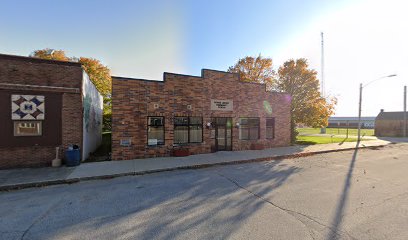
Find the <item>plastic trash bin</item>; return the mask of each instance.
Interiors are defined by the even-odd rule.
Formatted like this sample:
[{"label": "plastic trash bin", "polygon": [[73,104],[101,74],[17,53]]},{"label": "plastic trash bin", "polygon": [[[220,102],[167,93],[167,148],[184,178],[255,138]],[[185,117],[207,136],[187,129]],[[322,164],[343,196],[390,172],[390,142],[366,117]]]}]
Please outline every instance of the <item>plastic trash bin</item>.
[{"label": "plastic trash bin", "polygon": [[70,167],[75,166],[81,165],[80,164],[80,150],[78,146],[76,145],[72,146],[74,147],[69,147],[65,152],[65,162],[66,166]]}]

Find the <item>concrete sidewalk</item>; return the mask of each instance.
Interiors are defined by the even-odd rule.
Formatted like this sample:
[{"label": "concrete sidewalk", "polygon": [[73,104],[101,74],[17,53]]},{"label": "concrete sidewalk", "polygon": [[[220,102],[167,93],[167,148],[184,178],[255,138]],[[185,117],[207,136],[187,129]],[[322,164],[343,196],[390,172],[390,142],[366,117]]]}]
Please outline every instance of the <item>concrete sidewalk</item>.
[{"label": "concrete sidewalk", "polygon": [[[76,167],[44,168],[0,170],[0,191],[40,186],[77,182],[83,180],[99,179],[130,175],[138,175],[156,172],[167,171],[179,169],[202,168],[217,165],[233,164],[250,162],[299,157],[330,152],[356,149],[356,142],[346,142],[342,144],[336,143],[304,146],[300,145],[261,150],[231,151],[218,152],[206,154],[193,155],[185,157],[164,157],[144,159],[139,159],[123,161],[112,161],[89,163],[84,163]],[[373,140],[360,142],[359,148],[384,146],[397,141],[393,140]]]}]

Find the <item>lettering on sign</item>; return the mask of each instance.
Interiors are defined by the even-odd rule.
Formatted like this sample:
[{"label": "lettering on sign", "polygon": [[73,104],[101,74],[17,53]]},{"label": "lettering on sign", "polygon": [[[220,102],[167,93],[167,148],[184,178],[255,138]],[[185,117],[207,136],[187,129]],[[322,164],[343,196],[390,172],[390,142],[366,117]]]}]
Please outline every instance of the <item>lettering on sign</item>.
[{"label": "lettering on sign", "polygon": [[211,110],[229,111],[233,111],[233,101],[231,100],[221,100],[211,99]]}]

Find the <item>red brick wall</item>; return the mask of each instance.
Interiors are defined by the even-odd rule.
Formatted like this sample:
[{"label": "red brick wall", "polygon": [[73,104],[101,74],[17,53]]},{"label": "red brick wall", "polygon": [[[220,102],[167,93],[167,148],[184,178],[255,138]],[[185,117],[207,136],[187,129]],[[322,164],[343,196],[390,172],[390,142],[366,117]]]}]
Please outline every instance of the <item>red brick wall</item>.
[{"label": "red brick wall", "polygon": [[64,93],[62,99],[63,97],[62,112],[62,149],[66,149],[70,144],[76,144],[81,147],[82,145],[83,135],[82,131],[83,127],[83,119],[82,115],[83,111],[82,106],[82,96],[78,93]]},{"label": "red brick wall", "polygon": [[[62,94],[62,106],[61,110],[62,130],[62,144],[55,143],[47,146],[11,147],[0,146],[0,169],[20,167],[50,166],[52,161],[55,157],[55,147],[60,147],[60,159],[67,144],[75,144],[82,145],[82,103],[81,88],[83,71],[80,64],[55,61],[51,61],[15,56],[4,55],[0,54],[0,89],[4,89],[11,90],[17,94],[24,89],[24,94],[30,91],[37,92],[56,92]],[[45,118],[47,118],[47,102],[45,102]],[[4,111],[11,111],[11,105],[10,107],[2,110]],[[58,129],[42,129],[49,131]],[[23,142],[25,137],[19,137]]]},{"label": "red brick wall", "polygon": [[[260,117],[260,140],[239,140],[239,130],[234,127],[232,131],[233,135],[233,150],[240,150],[249,149],[254,144],[260,144],[265,147],[287,146],[290,142],[290,97],[286,94],[266,92],[265,85],[241,82],[237,75],[229,73],[211,70],[203,70],[202,77],[187,76],[178,74],[164,73],[165,82],[160,82],[122,78],[113,78],[112,109],[112,159],[118,160],[162,156],[169,156],[173,148],[173,125],[172,118],[176,116],[202,116],[204,125],[214,117],[233,117],[233,126],[242,117]],[[152,147],[147,145],[147,116],[165,116],[165,145]],[[203,143],[195,143],[184,146],[194,154],[211,152],[215,144],[215,140],[210,137],[210,129],[203,128]],[[233,100],[234,111],[210,111],[211,99]],[[265,139],[266,117],[275,117],[275,139]],[[131,139],[132,145],[127,147],[120,146],[120,139]],[[264,107],[264,101],[268,101],[272,107],[272,114],[268,114]],[[187,109],[187,105],[192,105],[192,110]],[[154,104],[159,104],[158,109],[154,108]]]},{"label": "red brick wall", "polygon": [[60,87],[73,88],[81,88],[82,73],[81,64],[76,63],[46,60],[0,54],[0,83],[24,84],[46,86]]},{"label": "red brick wall", "polygon": [[[375,136],[380,137],[403,137],[403,131],[404,121],[402,120],[376,120],[375,123]],[[407,129],[408,129],[408,124],[406,125]]]}]

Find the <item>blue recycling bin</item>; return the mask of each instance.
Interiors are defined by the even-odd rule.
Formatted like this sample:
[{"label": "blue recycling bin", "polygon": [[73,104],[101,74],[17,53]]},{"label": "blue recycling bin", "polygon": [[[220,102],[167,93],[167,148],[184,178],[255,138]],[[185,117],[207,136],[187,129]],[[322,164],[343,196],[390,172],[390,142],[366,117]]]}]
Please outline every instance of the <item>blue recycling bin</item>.
[{"label": "blue recycling bin", "polygon": [[80,165],[80,151],[79,147],[74,148],[70,149],[66,149],[65,154],[65,163],[67,167],[71,167]]}]

